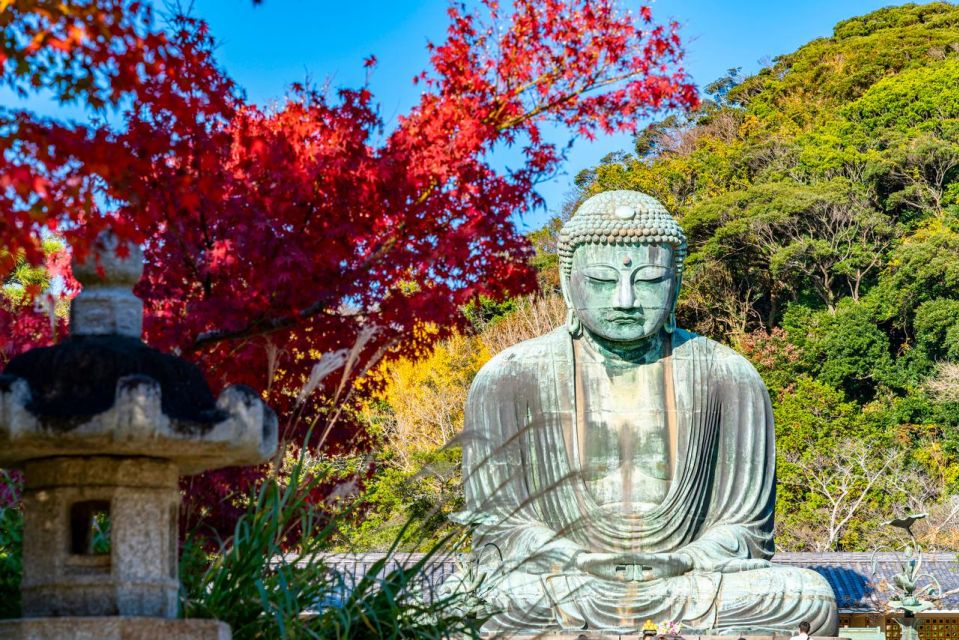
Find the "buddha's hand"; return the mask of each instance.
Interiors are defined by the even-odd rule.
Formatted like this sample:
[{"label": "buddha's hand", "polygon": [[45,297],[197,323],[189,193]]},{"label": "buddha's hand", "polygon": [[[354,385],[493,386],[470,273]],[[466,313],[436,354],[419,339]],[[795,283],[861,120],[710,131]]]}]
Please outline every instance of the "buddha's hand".
[{"label": "buddha's hand", "polygon": [[646,581],[682,575],[692,570],[693,566],[690,558],[686,554],[663,553],[595,553],[583,552],[576,556],[575,561],[576,568],[586,573],[605,579],[621,581]]}]

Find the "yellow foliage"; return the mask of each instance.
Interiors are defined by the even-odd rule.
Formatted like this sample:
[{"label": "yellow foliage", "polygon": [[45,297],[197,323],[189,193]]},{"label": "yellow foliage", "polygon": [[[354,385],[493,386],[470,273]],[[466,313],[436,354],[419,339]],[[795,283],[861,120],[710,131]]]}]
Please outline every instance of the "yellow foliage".
[{"label": "yellow foliage", "polygon": [[[388,382],[376,399],[387,404],[389,409],[385,417],[384,434],[398,467],[409,471],[416,466],[417,456],[440,448],[462,429],[463,411],[469,386],[474,376],[492,355],[477,338],[457,335],[441,342],[425,358],[418,360],[400,359],[383,366],[379,372]],[[368,406],[366,412],[376,412],[376,407]]]},{"label": "yellow foliage", "polygon": [[749,138],[751,134],[760,130],[762,126],[760,119],[756,116],[752,114],[747,114],[739,128],[738,134],[741,139]]},{"label": "yellow foliage", "polygon": [[[381,432],[395,465],[406,472],[418,469],[419,460],[447,443],[462,430],[464,408],[470,384],[478,371],[494,354],[515,343],[546,333],[564,322],[566,309],[559,294],[547,295],[520,299],[514,312],[489,324],[480,334],[470,336],[456,335],[439,343],[421,358],[392,360],[379,367],[373,375],[385,383],[379,393],[361,409],[369,424],[381,426]],[[417,329],[427,335],[436,328],[424,326]]]}]

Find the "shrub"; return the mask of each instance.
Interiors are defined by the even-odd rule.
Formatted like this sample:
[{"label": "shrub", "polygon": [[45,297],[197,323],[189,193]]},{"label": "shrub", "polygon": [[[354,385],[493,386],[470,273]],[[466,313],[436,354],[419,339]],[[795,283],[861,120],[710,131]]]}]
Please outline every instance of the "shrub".
[{"label": "shrub", "polygon": [[[235,640],[287,638],[327,638],[341,640],[364,638],[425,638],[477,637],[483,620],[468,614],[464,595],[435,596],[423,592],[421,577],[425,568],[459,541],[452,534],[439,542],[411,566],[385,570],[395,555],[398,542],[355,583],[335,570],[324,557],[337,523],[322,512],[312,498],[325,480],[323,475],[310,475],[302,455],[284,475],[272,474],[262,483],[245,514],[238,520],[233,534],[212,554],[205,553],[194,536],[186,545],[181,566],[182,612],[186,617],[216,618],[230,623]],[[404,528],[397,541],[407,533]]]},{"label": "shrub", "polygon": [[20,579],[22,574],[21,558],[23,518],[18,499],[20,492],[20,480],[18,475],[8,470],[0,470],[0,619],[20,617],[21,611]]}]

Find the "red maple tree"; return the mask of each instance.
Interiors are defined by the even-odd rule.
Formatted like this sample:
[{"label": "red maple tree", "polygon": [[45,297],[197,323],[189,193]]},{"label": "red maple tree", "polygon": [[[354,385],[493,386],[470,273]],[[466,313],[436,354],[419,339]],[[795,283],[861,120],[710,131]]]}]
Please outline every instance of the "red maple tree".
[{"label": "red maple tree", "polygon": [[[498,298],[530,290],[534,282],[527,264],[529,245],[513,224],[513,216],[541,202],[534,186],[560,166],[568,140],[547,141],[541,128],[548,122],[563,125],[571,137],[630,129],[649,110],[695,107],[698,95],[680,67],[681,49],[676,24],[655,25],[648,7],[625,13],[614,0],[516,0],[505,10],[494,0],[483,0],[474,12],[452,3],[446,41],[430,46],[431,68],[413,79],[423,89],[418,104],[387,130],[368,87],[327,91],[296,85],[280,108],[263,109],[248,103],[216,63],[206,23],[178,14],[159,22],[148,4],[126,0],[12,0],[0,14],[0,78],[22,95],[47,95],[62,103],[79,102],[95,117],[82,123],[0,108],[0,270],[7,274],[19,260],[42,262],[42,240],[54,233],[82,256],[104,228],[146,246],[146,273],[137,290],[147,304],[146,341],[200,362],[214,387],[238,381],[263,390],[287,426],[309,424],[303,413],[331,422],[324,408],[350,394],[352,380],[382,357],[416,352],[462,323],[461,305],[480,295]],[[28,306],[0,310],[0,348],[6,357],[49,338],[48,325]],[[509,171],[491,164],[490,153],[503,145],[521,149],[523,162]],[[337,353],[345,373],[316,386],[317,359]],[[437,332],[414,332],[423,322],[435,324]]]}]

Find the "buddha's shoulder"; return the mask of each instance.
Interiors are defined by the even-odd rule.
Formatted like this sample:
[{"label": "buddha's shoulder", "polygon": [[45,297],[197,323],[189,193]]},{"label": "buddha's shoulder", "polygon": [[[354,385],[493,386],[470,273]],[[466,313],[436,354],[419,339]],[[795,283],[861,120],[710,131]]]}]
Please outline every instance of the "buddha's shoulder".
[{"label": "buddha's shoulder", "polygon": [[565,327],[560,327],[546,334],[514,344],[495,355],[480,370],[477,377],[489,380],[504,376],[514,376],[521,372],[532,371],[559,358],[566,358],[569,352],[569,334]]},{"label": "buddha's shoulder", "polygon": [[673,340],[674,356],[681,359],[694,359],[708,364],[709,369],[713,377],[719,376],[733,380],[762,383],[761,378],[755,368],[749,360],[731,348],[707,337],[686,330],[676,329]]},{"label": "buddha's shoulder", "polygon": [[[513,345],[500,352],[484,365],[478,373],[475,382],[488,384],[504,380],[515,382],[520,375],[541,373],[544,367],[554,367],[559,362],[568,362],[571,356],[569,334],[564,326],[549,333]],[[712,378],[718,377],[733,381],[752,382],[762,382],[757,371],[747,359],[729,347],[707,337],[677,328],[673,336],[673,354],[676,359],[694,361],[706,366]]]}]

